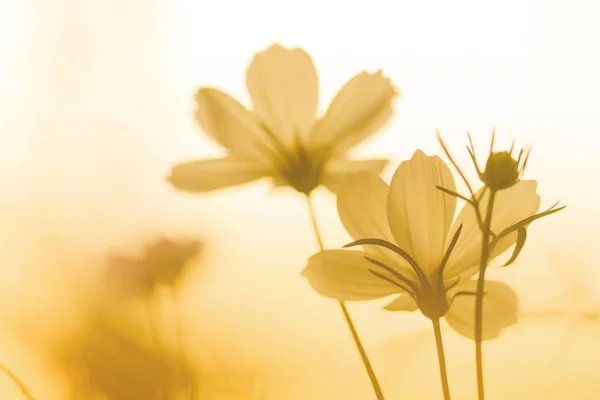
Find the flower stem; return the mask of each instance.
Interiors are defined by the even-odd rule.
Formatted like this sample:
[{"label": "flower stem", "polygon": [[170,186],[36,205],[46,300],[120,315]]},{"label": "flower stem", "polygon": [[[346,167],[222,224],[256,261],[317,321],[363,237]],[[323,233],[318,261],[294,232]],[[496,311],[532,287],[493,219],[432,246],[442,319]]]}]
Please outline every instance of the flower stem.
[{"label": "flower stem", "polygon": [[309,213],[314,234],[318,244],[319,249],[322,251],[324,250],[324,246],[322,238],[319,227],[318,226],[315,209],[314,206],[312,199],[309,195],[307,195],[307,199],[309,211]]},{"label": "flower stem", "polygon": [[444,398],[444,400],[450,400],[450,393],[447,374],[445,356],[444,352],[442,336],[440,326],[439,319],[432,319],[432,321],[435,337],[440,373],[441,380]]},{"label": "flower stem", "polygon": [[156,348],[160,349],[162,346],[161,340],[156,321],[152,299],[150,297],[145,300],[148,320],[149,328],[150,330],[151,340]]},{"label": "flower stem", "polygon": [[[350,315],[344,302],[342,301],[338,301],[348,327],[351,333],[356,347],[359,353],[369,378],[377,399],[380,400],[385,400],[379,383],[369,359]],[[323,241],[318,226],[313,203],[310,195],[307,195],[307,199],[310,217],[314,233],[320,250],[324,250]]]},{"label": "flower stem", "polygon": [[479,400],[484,400],[485,396],[484,389],[483,366],[482,345],[482,333],[483,299],[485,280],[485,275],[490,255],[490,238],[492,214],[495,198],[496,191],[491,188],[487,206],[485,220],[482,227],[482,244],[479,273],[477,283],[475,305],[475,342],[476,364],[477,377],[478,397]]},{"label": "flower stem", "polygon": [[186,346],[185,345],[183,323],[181,304],[180,299],[175,287],[171,287],[171,295],[176,315],[175,327],[176,331],[176,336],[177,356],[181,375],[188,385],[190,400],[195,400],[197,397],[197,392],[196,383],[191,376],[192,374],[186,362],[185,353]]},{"label": "flower stem", "polygon": [[25,397],[30,400],[34,400],[34,397],[25,385],[9,368],[2,364],[0,364],[0,371],[1,371],[9,377],[19,388],[24,396]]}]

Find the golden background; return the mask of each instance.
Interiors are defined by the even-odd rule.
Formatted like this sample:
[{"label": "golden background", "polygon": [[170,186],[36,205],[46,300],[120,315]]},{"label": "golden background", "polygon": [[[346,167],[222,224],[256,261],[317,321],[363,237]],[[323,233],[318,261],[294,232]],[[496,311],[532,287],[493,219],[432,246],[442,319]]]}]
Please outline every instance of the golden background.
[{"label": "golden background", "polygon": [[[598,298],[597,243],[600,225],[598,208],[600,91],[600,6],[593,0],[478,1],[472,0],[373,1],[369,2],[242,0],[3,0],[0,4],[0,187],[0,361],[11,368],[42,400],[64,399],[63,378],[53,366],[49,345],[77,326],[73,267],[82,280],[95,276],[92,264],[71,261],[129,248],[153,233],[182,233],[207,239],[205,261],[192,275],[183,292],[186,340],[191,356],[201,364],[206,348],[216,350],[225,363],[243,371],[256,369],[269,399],[370,399],[373,393],[334,300],[319,297],[299,274],[307,258],[317,250],[303,199],[289,189],[271,189],[268,181],[199,196],[178,193],[163,181],[171,165],[184,160],[219,155],[221,151],[198,130],[193,119],[193,95],[199,86],[215,86],[247,102],[243,73],[252,55],[274,42],[304,48],[312,55],[319,73],[322,110],[345,81],[359,71],[383,69],[401,91],[394,118],[379,135],[357,150],[359,156],[388,156],[393,160],[382,175],[388,180],[398,163],[418,149],[441,155],[434,131],[439,128],[461,164],[468,165],[466,132],[470,131],[480,152],[485,151],[494,125],[500,148],[516,137],[518,145],[533,144],[526,178],[538,180],[543,209],[559,199],[568,209],[532,226],[521,258],[508,269],[490,272],[490,276],[510,282],[520,293],[523,311],[565,307],[564,318],[524,320],[484,347],[488,399],[596,399],[599,388],[600,322],[583,316],[567,299],[559,303],[562,288],[582,276],[590,291],[589,306]],[[351,305],[351,310],[389,399],[441,398],[435,350],[428,322],[420,315],[385,312],[377,302]],[[475,398],[473,344],[448,329],[445,334],[450,381],[455,400]],[[337,218],[334,197],[322,190],[315,200],[326,247],[338,247],[350,240]],[[19,392],[9,380],[0,375],[1,399],[21,399]]]}]

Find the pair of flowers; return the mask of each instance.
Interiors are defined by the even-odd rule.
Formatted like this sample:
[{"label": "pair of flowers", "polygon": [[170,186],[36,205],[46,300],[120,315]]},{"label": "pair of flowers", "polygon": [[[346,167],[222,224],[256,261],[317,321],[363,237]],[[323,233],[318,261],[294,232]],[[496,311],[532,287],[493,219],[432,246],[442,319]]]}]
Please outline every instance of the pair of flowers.
[{"label": "pair of flowers", "polygon": [[[318,293],[343,301],[360,301],[398,295],[385,309],[392,311],[413,311],[419,309],[430,318],[445,316],[449,324],[462,335],[473,338],[475,276],[478,272],[482,239],[476,211],[468,200],[453,223],[457,203],[455,182],[449,167],[438,156],[428,156],[418,149],[411,159],[401,163],[388,186],[379,176],[388,160],[352,160],[347,157],[348,151],[376,132],[390,119],[398,92],[380,72],[373,74],[362,72],[353,77],[336,95],[323,117],[317,119],[318,87],[316,71],[309,55],[300,49],[289,49],[275,45],[255,56],[247,71],[247,87],[254,106],[251,112],[229,95],[212,88],[201,88],[196,95],[196,118],[202,130],[229,152],[224,158],[187,162],[174,167],[168,179],[178,189],[189,192],[206,192],[267,177],[272,178],[276,186],[289,186],[308,196],[320,184],[337,193],[339,216],[347,231],[365,250],[325,250],[311,257],[303,274]],[[499,232],[535,214],[540,204],[535,181],[521,181],[498,193],[493,210],[492,232]],[[517,320],[518,303],[516,294],[503,283],[491,281],[486,284],[486,314],[484,338],[493,338]],[[492,259],[516,243],[518,235],[514,232],[499,240],[491,255]],[[480,213],[486,213],[483,189],[475,194]]]}]

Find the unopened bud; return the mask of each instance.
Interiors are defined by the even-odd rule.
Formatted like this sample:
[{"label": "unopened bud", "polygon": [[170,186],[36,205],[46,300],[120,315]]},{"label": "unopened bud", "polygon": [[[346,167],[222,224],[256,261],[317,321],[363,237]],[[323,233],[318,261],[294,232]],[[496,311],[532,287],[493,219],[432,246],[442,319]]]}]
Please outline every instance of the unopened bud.
[{"label": "unopened bud", "polygon": [[509,188],[518,182],[520,173],[519,168],[519,161],[513,158],[510,152],[506,151],[499,152],[493,152],[488,159],[484,171],[481,175],[482,180],[491,190],[499,190]]}]

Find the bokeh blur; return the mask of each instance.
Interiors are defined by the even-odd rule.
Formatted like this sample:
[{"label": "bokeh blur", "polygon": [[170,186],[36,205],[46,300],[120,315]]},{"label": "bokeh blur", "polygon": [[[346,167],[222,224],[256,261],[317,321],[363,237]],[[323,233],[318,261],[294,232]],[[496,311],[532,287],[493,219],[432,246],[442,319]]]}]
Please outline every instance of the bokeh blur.
[{"label": "bokeh blur", "polygon": [[[299,273],[317,248],[304,199],[296,193],[264,181],[203,195],[180,193],[165,182],[171,166],[184,160],[220,156],[223,151],[202,133],[193,119],[194,94],[200,86],[214,86],[249,104],[243,76],[251,56],[274,43],[305,48],[312,56],[319,74],[321,113],[344,82],[360,70],[382,70],[402,91],[394,117],[381,133],[356,149],[353,156],[392,159],[382,176],[388,180],[398,163],[420,148],[430,154],[442,154],[434,134],[439,128],[461,165],[469,166],[466,131],[471,132],[478,150],[485,152],[492,127],[496,128],[498,146],[508,146],[514,137],[520,145],[534,145],[525,178],[538,180],[543,209],[559,199],[568,209],[530,228],[528,242],[518,261],[507,269],[490,269],[488,277],[511,283],[520,295],[523,318],[497,339],[484,344],[488,399],[596,399],[600,386],[600,314],[596,240],[600,233],[598,132],[600,79],[600,7],[594,0],[394,1],[349,2],[250,0],[2,0],[0,10],[0,365],[13,371],[37,400],[88,399],[135,400],[185,398],[211,399],[360,400],[372,398],[372,390],[335,301],[318,296]],[[395,313],[382,310],[383,300],[349,306],[388,399],[441,399],[435,348],[429,322],[417,313]],[[473,343],[444,328],[451,389],[455,399],[474,399],[476,394]],[[321,189],[315,193],[315,207],[326,247],[338,247],[350,241],[337,216],[334,195]],[[0,399],[24,399],[18,387],[6,376],[0,374]]]}]

